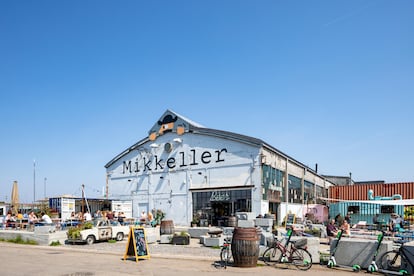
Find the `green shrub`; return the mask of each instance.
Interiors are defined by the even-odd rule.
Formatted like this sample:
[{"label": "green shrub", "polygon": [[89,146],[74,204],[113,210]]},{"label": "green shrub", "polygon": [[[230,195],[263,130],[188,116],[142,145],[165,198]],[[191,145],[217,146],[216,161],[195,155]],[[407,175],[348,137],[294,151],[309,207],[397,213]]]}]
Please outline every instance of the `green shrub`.
[{"label": "green shrub", "polygon": [[61,245],[60,241],[52,241],[50,244],[50,246],[57,246]]},{"label": "green shrub", "polygon": [[21,235],[17,235],[16,238],[12,239],[8,239],[7,242],[9,242],[19,244],[26,244],[35,245],[39,244],[34,240],[30,240],[30,239],[23,240],[22,236]]}]

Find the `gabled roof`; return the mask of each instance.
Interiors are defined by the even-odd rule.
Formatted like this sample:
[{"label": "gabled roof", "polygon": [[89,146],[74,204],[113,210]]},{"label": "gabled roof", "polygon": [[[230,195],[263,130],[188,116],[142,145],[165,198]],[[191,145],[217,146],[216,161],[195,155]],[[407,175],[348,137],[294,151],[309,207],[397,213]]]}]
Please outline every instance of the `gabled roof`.
[{"label": "gabled roof", "polygon": [[155,123],[149,132],[149,136],[141,140],[122,152],[106,164],[105,168],[109,167],[128,153],[138,148],[149,141],[155,140],[158,136],[162,135],[166,132],[176,132],[178,136],[183,134],[186,132],[203,135],[212,136],[244,143],[247,144],[258,147],[262,147],[277,153],[282,156],[297,164],[307,168],[307,170],[316,173],[314,170],[305,165],[284,153],[260,139],[244,135],[231,132],[208,128],[205,127],[171,110],[167,109],[160,118],[157,123]]}]

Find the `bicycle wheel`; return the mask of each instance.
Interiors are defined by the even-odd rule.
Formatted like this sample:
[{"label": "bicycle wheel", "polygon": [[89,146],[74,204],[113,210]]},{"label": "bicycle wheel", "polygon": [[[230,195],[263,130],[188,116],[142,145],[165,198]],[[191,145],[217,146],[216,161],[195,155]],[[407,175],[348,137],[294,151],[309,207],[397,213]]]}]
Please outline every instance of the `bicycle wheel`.
[{"label": "bicycle wheel", "polygon": [[232,253],[229,247],[223,247],[221,250],[220,255],[221,263],[226,267],[231,260],[232,256]]},{"label": "bicycle wheel", "polygon": [[383,254],[380,259],[379,266],[381,268],[385,270],[398,271],[401,269],[405,269],[402,266],[403,262],[401,256],[398,251],[388,251]]},{"label": "bicycle wheel", "polygon": [[265,264],[274,266],[281,262],[282,254],[283,256],[281,249],[280,249],[276,247],[271,247],[267,249],[266,249],[263,254],[263,260]]},{"label": "bicycle wheel", "polygon": [[311,268],[312,264],[312,259],[311,255],[306,249],[298,248],[292,252],[291,260],[293,265],[295,265],[298,269],[303,270],[307,270]]}]

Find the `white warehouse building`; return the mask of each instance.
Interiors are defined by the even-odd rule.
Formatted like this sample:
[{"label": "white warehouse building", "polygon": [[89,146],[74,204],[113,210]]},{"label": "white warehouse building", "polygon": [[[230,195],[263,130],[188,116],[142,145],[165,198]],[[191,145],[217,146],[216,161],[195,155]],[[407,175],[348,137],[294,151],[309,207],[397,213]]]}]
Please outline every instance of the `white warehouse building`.
[{"label": "white warehouse building", "polygon": [[166,219],[173,220],[175,225],[189,225],[195,216],[199,217],[204,224],[223,226],[228,218],[234,216],[236,212],[251,212],[258,215],[272,214],[280,225],[287,213],[298,214],[299,218],[304,213],[303,209],[310,204],[320,203],[317,197],[327,197],[328,187],[334,185],[312,169],[283,153],[260,139],[225,131],[207,128],[184,117],[168,109],[150,130],[147,136],[118,155],[105,165],[107,173],[107,192],[111,198],[122,200],[132,200],[132,216],[139,217],[142,211],[162,210],[166,215]]}]

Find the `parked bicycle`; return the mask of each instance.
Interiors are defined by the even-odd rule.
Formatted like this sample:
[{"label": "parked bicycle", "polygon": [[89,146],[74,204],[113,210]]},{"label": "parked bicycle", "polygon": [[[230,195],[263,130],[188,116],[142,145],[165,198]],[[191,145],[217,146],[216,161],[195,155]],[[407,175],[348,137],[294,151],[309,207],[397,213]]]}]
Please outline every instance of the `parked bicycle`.
[{"label": "parked bicycle", "polygon": [[410,252],[403,244],[397,249],[392,250],[384,253],[380,258],[379,266],[382,270],[386,270],[388,272],[385,274],[408,275],[413,274],[414,265],[412,261],[414,256],[413,252]]},{"label": "parked bicycle", "polygon": [[296,241],[291,241],[291,237],[293,232],[292,229],[288,229],[287,234],[287,238],[284,245],[279,239],[274,235],[275,240],[273,244],[268,248],[264,252],[262,257],[264,262],[268,265],[272,265],[276,267],[281,264],[292,264],[301,270],[307,270],[311,268],[312,264],[312,258],[311,254],[307,250],[307,238],[300,239]]},{"label": "parked bicycle", "polygon": [[226,237],[224,240],[224,242],[220,252],[221,265],[226,269],[232,258],[231,243],[231,239]]}]

